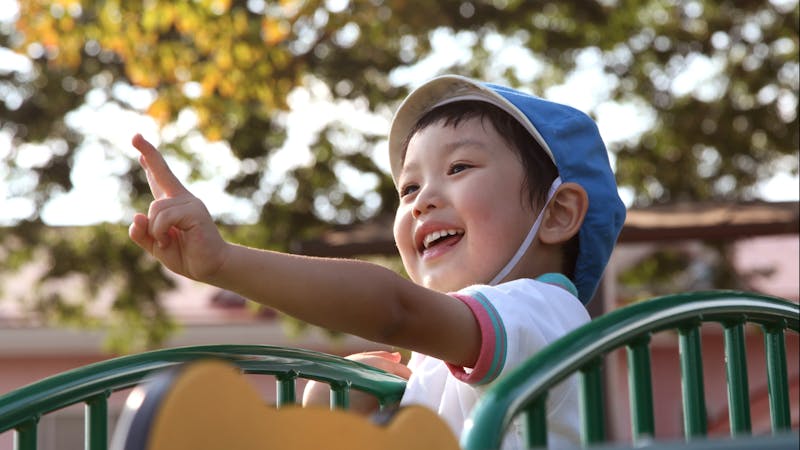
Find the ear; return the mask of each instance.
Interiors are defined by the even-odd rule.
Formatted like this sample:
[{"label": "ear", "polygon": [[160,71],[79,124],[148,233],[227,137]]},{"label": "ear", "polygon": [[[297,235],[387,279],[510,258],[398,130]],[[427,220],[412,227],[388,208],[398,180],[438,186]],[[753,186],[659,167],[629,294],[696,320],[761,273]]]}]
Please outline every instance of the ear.
[{"label": "ear", "polygon": [[575,183],[568,182],[561,185],[556,192],[548,206],[542,221],[539,232],[539,239],[546,244],[561,244],[566,242],[578,233],[588,209],[588,196],[583,187]]}]

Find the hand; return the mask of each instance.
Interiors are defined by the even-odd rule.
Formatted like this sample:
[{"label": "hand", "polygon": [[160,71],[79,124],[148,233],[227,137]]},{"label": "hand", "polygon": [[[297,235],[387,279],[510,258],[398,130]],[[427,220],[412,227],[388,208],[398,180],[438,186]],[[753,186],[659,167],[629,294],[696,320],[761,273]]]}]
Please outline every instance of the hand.
[{"label": "hand", "polygon": [[398,352],[376,351],[370,351],[368,352],[361,352],[347,356],[346,359],[356,361],[380,369],[384,371],[401,377],[405,379],[409,378],[411,374],[411,370],[406,365],[401,363],[402,355]]},{"label": "hand", "polygon": [[[411,372],[407,366],[401,363],[401,353],[382,351],[369,351],[350,355],[345,358],[372,366],[406,379],[410,378]],[[314,405],[329,405],[330,401],[329,388],[327,384],[310,380],[306,385],[303,395],[303,406]],[[379,405],[377,399],[371,395],[353,389],[350,393],[350,411],[365,414],[369,414],[377,411]]]},{"label": "hand", "polygon": [[222,239],[217,228],[204,204],[187,190],[171,171],[159,151],[137,133],[132,140],[133,146],[141,153],[139,161],[145,172],[154,200],[150,205],[148,215],[136,214],[129,229],[129,235],[135,243],[160,261],[169,269],[179,274],[198,280],[205,280],[214,276],[223,264],[226,258],[227,243]]}]

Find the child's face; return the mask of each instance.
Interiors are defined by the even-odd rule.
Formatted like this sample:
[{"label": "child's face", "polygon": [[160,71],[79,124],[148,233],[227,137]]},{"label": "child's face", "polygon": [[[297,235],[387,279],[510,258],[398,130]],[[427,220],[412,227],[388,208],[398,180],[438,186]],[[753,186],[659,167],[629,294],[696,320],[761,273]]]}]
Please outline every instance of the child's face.
[{"label": "child's face", "polygon": [[532,206],[522,199],[524,175],[522,166],[516,153],[488,121],[474,118],[461,122],[456,128],[435,123],[416,133],[410,140],[398,184],[401,197],[394,224],[394,236],[405,268],[415,282],[442,292],[454,291],[473,284],[489,282],[510,259],[535,219]]}]

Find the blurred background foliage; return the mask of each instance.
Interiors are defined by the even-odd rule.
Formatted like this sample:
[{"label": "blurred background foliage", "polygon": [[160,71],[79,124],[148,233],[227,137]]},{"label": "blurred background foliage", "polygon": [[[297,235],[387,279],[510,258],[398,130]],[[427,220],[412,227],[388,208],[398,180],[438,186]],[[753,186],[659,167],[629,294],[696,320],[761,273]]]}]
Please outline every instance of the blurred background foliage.
[{"label": "blurred background foliage", "polygon": [[[269,178],[270,157],[287,141],[287,98],[299,89],[320,92],[332,102],[346,102],[384,119],[386,127],[396,104],[420,78],[448,71],[543,92],[568,80],[588,61],[599,69],[607,87],[598,103],[634,105],[651,124],[640,135],[608,144],[615,156],[618,181],[630,194],[632,205],[705,200],[748,200],[757,197],[756,185],[781,171],[798,173],[798,2],[789,0],[730,1],[712,0],[349,0],[23,0],[17,15],[0,28],[0,50],[21,55],[31,64],[27,70],[0,69],[0,131],[12,142],[0,165],[8,198],[24,199],[32,204],[31,213],[0,228],[0,270],[7,275],[35,260],[46,264],[34,290],[21,299],[29,310],[50,321],[109,328],[113,349],[132,350],[157,346],[176,327],[155,295],[173,285],[160,268],[127,240],[125,222],[135,210],[145,210],[150,196],[143,175],[133,160],[119,171],[126,217],[116,224],[98,224],[65,233],[47,225],[40,213],[50,198],[72,189],[76,154],[89,137],[67,120],[69,114],[97,101],[150,115],[162,128],[175,123],[189,110],[195,118],[193,129],[210,142],[224,141],[237,162],[237,173],[227,179],[227,193],[250,204],[257,214],[246,221],[226,214],[218,217],[228,237],[253,246],[289,251],[291,243],[316,236],[329,225],[365,220],[396,207],[396,194],[381,162],[385,130],[369,131],[345,117],[333,117],[321,130],[309,129],[310,157],[306,163]],[[207,177],[198,161],[204,156],[188,151],[189,132],[161,141],[164,152],[189,164],[191,180]],[[433,43],[437,35],[451,36],[463,46],[468,57],[436,60]],[[101,289],[114,291],[110,315],[99,324],[86,312]],[[36,165],[20,165],[18,156],[32,143],[47,153]],[[72,277],[81,280],[70,294],[48,291],[48,281]],[[141,105],[119,94],[129,88],[148,93],[151,100]],[[532,65],[501,55],[509,46],[536,63]],[[679,81],[689,73],[704,80],[686,90]],[[614,121],[613,113],[596,108],[588,111],[600,120]],[[368,180],[366,192],[352,193],[352,180]],[[684,264],[666,255],[665,265]]]}]

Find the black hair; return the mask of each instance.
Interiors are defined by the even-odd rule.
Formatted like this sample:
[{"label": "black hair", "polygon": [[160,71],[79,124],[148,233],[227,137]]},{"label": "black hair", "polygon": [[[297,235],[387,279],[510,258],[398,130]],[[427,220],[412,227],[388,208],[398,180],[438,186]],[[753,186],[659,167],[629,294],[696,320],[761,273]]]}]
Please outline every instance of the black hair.
[{"label": "black hair", "polygon": [[[516,119],[499,107],[483,101],[467,100],[444,104],[429,111],[420,118],[403,141],[403,160],[410,140],[415,134],[433,124],[441,123],[445,126],[457,127],[461,122],[474,118],[488,121],[515,152],[523,167],[524,179],[520,194],[527,195],[532,209],[537,205],[544,206],[549,188],[558,175],[558,171],[553,161],[530,132]],[[562,246],[564,261],[562,273],[572,279],[578,252],[578,233]]]}]

